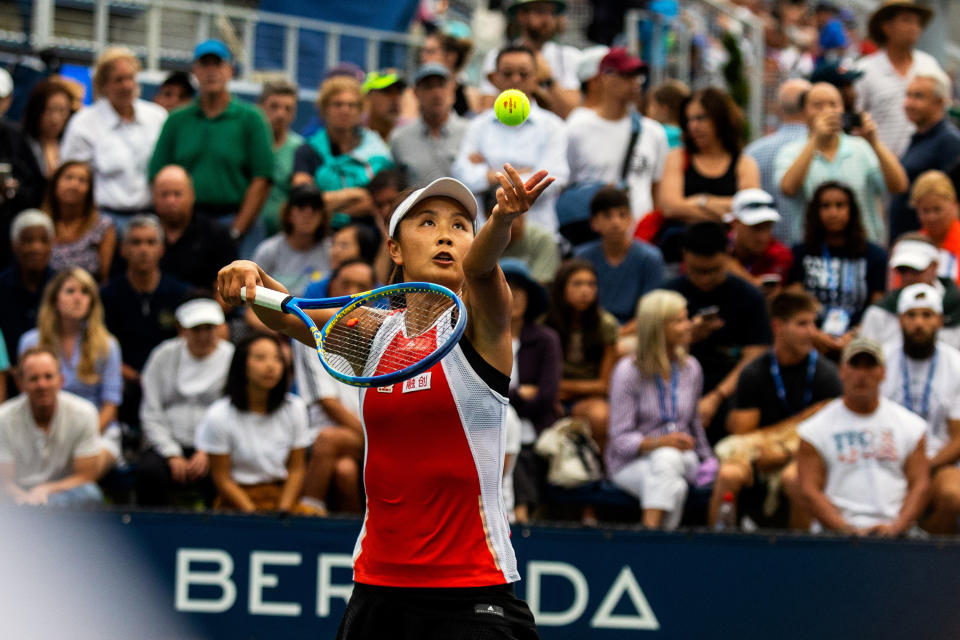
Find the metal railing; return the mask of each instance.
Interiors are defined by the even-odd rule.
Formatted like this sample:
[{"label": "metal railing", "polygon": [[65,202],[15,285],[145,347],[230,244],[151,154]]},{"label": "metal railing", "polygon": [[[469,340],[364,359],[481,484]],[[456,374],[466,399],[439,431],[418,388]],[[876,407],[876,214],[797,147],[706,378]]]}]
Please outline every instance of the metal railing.
[{"label": "metal railing", "polygon": [[[668,18],[658,13],[632,9],[625,14],[625,28],[628,48],[634,53],[641,53],[640,38],[641,24],[645,22],[651,24],[649,45],[653,52],[645,57],[650,64],[651,83],[656,84],[667,78],[677,78],[695,88],[707,84],[718,84],[717,74],[698,74],[691,63],[691,44],[695,35],[695,28],[685,19],[690,16],[683,13],[674,18]],[[707,35],[719,40],[724,28],[718,24],[717,16],[722,16],[738,25],[749,49],[742,58],[749,89],[749,94],[745,110],[752,138],[763,135],[766,121],[768,100],[765,94],[764,73],[765,46],[763,21],[746,9],[721,0],[698,0],[684,4],[684,9],[702,19]]]},{"label": "metal railing", "polygon": [[[145,59],[145,70],[156,72],[162,68],[182,67],[191,61],[193,47],[197,42],[213,37],[224,40],[237,60],[240,80],[253,82],[259,72],[281,72],[291,79],[302,79],[304,59],[301,43],[305,33],[318,34],[324,43],[321,51],[311,51],[309,63],[321,62],[322,69],[340,63],[342,46],[347,41],[356,50],[358,42],[362,43],[363,60],[351,60],[368,69],[380,68],[384,46],[396,47],[391,58],[401,57],[406,67],[411,59],[409,52],[418,40],[409,34],[355,26],[296,16],[260,11],[213,2],[198,2],[190,0],[33,0],[29,44],[35,50],[50,48],[64,49],[92,59],[108,45],[124,44]],[[258,39],[269,43],[268,59],[276,59],[276,52],[282,51],[282,64],[265,69],[257,69],[257,60],[264,52],[258,45]],[[27,36],[18,31],[0,28],[0,40],[23,44]]]}]

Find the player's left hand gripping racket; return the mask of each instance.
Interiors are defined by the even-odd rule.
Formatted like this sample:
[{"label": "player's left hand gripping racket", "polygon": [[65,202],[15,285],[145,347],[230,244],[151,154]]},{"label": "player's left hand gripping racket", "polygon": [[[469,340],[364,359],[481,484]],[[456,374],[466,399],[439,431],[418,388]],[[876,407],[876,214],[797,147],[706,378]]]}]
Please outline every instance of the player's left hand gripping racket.
[{"label": "player's left hand gripping racket", "polygon": [[[334,378],[350,385],[363,387],[386,386],[415,376],[437,363],[457,344],[466,327],[467,315],[465,306],[460,298],[449,289],[432,283],[411,282],[392,285],[349,296],[313,299],[302,298],[257,286],[254,304],[297,316],[311,330],[321,363]],[[341,308],[320,330],[303,309]],[[241,289],[241,298],[246,299],[246,287]]]}]

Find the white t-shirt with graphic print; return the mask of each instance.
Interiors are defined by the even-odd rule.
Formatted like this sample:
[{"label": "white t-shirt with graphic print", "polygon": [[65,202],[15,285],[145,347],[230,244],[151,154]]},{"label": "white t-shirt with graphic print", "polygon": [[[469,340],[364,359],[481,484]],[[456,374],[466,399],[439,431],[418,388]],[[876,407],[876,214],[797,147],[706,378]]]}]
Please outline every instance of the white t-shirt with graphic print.
[{"label": "white t-shirt with graphic print", "polygon": [[826,469],[825,495],[840,512],[845,521],[855,527],[861,528],[890,523],[898,517],[909,487],[903,466],[926,432],[926,423],[918,416],[888,399],[881,396],[878,409],[869,415],[856,414],[845,406],[842,398],[835,399],[814,416],[798,426],[799,437],[814,447],[822,458]]}]

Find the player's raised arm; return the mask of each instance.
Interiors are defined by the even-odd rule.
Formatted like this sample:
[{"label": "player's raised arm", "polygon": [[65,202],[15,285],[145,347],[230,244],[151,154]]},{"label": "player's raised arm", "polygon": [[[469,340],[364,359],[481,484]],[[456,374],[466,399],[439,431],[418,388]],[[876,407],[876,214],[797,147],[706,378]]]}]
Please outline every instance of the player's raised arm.
[{"label": "player's raised arm", "polygon": [[468,336],[479,353],[496,368],[509,375],[512,365],[512,351],[509,347],[509,331],[511,300],[509,288],[497,262],[509,243],[512,221],[527,211],[541,194],[554,180],[543,170],[537,172],[524,183],[518,172],[509,164],[505,164],[503,172],[498,173],[499,187],[496,192],[497,201],[488,220],[479,231],[463,263],[469,317]]}]

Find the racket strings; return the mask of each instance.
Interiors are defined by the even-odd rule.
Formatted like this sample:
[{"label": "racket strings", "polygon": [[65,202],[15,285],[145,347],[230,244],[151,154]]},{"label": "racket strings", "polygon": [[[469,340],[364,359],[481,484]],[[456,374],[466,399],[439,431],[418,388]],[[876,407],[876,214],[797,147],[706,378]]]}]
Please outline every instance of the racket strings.
[{"label": "racket strings", "polygon": [[432,292],[392,293],[370,299],[336,321],[324,338],[323,357],[330,367],[345,375],[368,377],[393,373],[415,365],[448,342],[453,334],[458,318],[458,309],[455,302],[446,295]]}]

